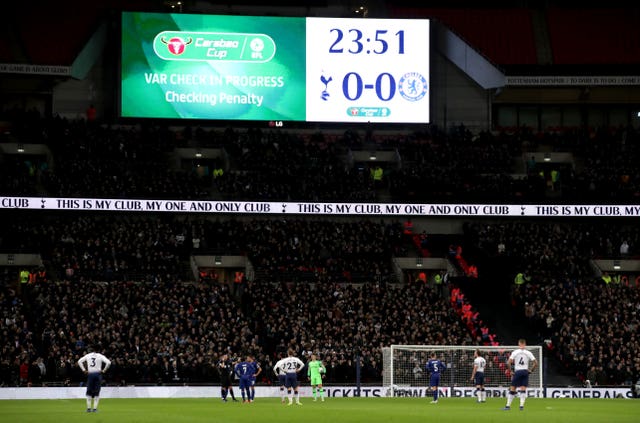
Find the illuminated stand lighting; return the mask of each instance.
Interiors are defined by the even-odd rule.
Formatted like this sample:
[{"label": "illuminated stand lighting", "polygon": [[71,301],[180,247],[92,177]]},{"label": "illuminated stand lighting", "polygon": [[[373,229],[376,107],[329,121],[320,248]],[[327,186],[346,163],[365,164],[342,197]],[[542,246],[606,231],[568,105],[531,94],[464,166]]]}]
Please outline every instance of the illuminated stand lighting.
[{"label": "illuminated stand lighting", "polygon": [[550,153],[545,153],[544,156],[543,160],[546,162],[550,162],[551,161],[551,157]]},{"label": "illuminated stand lighting", "polygon": [[376,152],[374,151],[370,153],[369,159],[373,161],[377,160]]},{"label": "illuminated stand lighting", "polygon": [[621,268],[620,261],[618,260],[614,260],[613,265],[613,269],[616,270],[620,270]]},{"label": "illuminated stand lighting", "polygon": [[368,16],[368,8],[364,6],[360,6],[356,8],[353,11],[355,15],[360,17],[365,18]]},{"label": "illuminated stand lighting", "polygon": [[21,143],[17,145],[17,152],[19,153],[23,153],[25,151],[24,147],[25,146]]},{"label": "illuminated stand lighting", "polygon": [[417,258],[416,261],[416,266],[417,268],[421,268],[423,266],[423,262],[422,258]]},{"label": "illuminated stand lighting", "polygon": [[217,265],[221,265],[222,263],[222,257],[220,256],[215,256],[214,259],[214,264]]},{"label": "illuminated stand lighting", "polygon": [[172,12],[177,12],[182,13],[183,6],[183,2],[181,1],[165,1],[164,4],[171,9]]}]

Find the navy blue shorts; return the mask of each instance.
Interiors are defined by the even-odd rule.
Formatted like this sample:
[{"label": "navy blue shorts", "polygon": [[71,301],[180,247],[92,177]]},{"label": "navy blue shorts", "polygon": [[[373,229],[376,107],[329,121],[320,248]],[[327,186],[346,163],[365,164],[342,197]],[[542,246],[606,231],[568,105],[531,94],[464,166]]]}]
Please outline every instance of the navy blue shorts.
[{"label": "navy blue shorts", "polygon": [[484,385],[484,381],[485,377],[484,372],[476,372],[474,377],[475,385]]},{"label": "navy blue shorts", "polygon": [[285,380],[286,378],[284,374],[279,374],[278,377],[279,386],[285,386]]},{"label": "navy blue shorts", "polygon": [[438,387],[440,383],[440,374],[438,373],[432,373],[430,377],[430,387]]},{"label": "navy blue shorts", "polygon": [[95,372],[88,374],[87,385],[86,396],[95,397],[99,395],[101,389],[102,377],[101,373]]},{"label": "navy blue shorts", "polygon": [[250,388],[253,384],[251,377],[240,377],[239,382],[239,388],[242,389],[246,389]]},{"label": "navy blue shorts", "polygon": [[290,388],[295,388],[298,386],[297,377],[297,373],[287,373],[285,376],[285,387]]},{"label": "navy blue shorts", "polygon": [[527,370],[519,370],[514,373],[514,375],[512,379],[511,386],[517,387],[521,387],[522,386],[527,387],[528,385],[529,375],[529,371]]}]

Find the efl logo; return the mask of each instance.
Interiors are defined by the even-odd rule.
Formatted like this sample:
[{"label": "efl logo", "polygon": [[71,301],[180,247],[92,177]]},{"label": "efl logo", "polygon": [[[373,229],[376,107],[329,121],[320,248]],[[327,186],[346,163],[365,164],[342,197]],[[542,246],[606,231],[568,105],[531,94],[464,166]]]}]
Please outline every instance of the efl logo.
[{"label": "efl logo", "polygon": [[185,47],[193,42],[193,38],[189,38],[186,42],[180,37],[173,37],[167,41],[163,36],[160,40],[165,44],[166,44],[168,49],[171,54],[176,55],[180,55],[185,52]]}]

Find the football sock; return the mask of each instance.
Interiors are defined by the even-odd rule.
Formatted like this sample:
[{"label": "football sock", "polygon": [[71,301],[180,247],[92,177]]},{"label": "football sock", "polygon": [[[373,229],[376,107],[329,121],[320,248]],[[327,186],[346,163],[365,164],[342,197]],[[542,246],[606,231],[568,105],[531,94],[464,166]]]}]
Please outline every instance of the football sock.
[{"label": "football sock", "polygon": [[221,393],[222,399],[226,399],[227,395],[227,389],[225,388],[221,388]]},{"label": "football sock", "polygon": [[281,387],[280,390],[280,395],[282,400],[284,401],[285,397],[285,391],[283,387]]},{"label": "football sock", "polygon": [[508,395],[507,396],[507,407],[511,407],[510,406],[513,400],[516,395],[516,392],[514,391],[509,391]]},{"label": "football sock", "polygon": [[85,397],[87,398],[86,403],[87,401],[87,409],[91,409],[92,408],[91,405],[92,398],[89,396]]},{"label": "football sock", "polygon": [[98,407],[99,399],[100,398],[96,396],[96,397],[93,398],[93,408],[95,411]]},{"label": "football sock", "polygon": [[433,393],[433,397],[434,401],[437,401],[438,399],[438,388],[435,388]]},{"label": "football sock", "polygon": [[520,394],[520,407],[523,407],[525,403],[526,397],[526,391],[521,391]]},{"label": "football sock", "polygon": [[319,389],[321,399],[322,398],[324,398],[324,391],[323,387],[320,387]]},{"label": "football sock", "polygon": [[233,388],[229,388],[229,390],[228,390],[231,395],[233,400],[237,399],[235,397]]},{"label": "football sock", "polygon": [[316,392],[316,388],[314,386],[312,389],[313,398],[315,398],[313,399],[317,398]]}]

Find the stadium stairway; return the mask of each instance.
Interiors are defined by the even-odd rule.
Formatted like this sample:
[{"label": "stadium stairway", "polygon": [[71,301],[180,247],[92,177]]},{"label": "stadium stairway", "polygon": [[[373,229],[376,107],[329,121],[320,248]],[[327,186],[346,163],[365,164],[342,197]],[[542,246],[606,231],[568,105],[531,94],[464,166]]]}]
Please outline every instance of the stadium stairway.
[{"label": "stadium stairway", "polygon": [[[476,253],[474,257],[479,268],[479,279],[463,278],[459,282],[460,287],[483,321],[497,336],[497,341],[503,345],[517,345],[518,338],[525,338],[530,345],[544,345],[544,341],[525,319],[524,314],[512,304],[511,293],[513,282],[511,275],[515,274],[508,257],[482,257]],[[568,374],[563,364],[553,355],[547,355],[547,348],[542,348],[546,359],[546,384],[550,386],[581,386],[580,380],[573,374]]]}]

